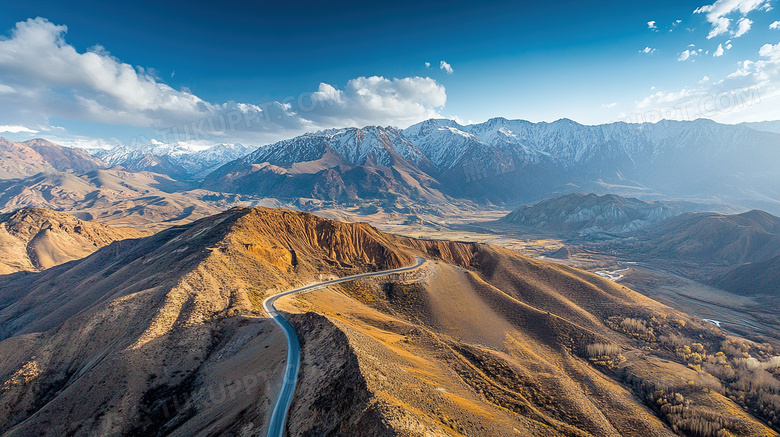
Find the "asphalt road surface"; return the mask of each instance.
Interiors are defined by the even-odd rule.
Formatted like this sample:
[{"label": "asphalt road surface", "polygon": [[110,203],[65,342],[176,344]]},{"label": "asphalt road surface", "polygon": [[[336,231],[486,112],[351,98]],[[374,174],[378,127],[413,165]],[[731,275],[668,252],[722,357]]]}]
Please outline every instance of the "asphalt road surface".
[{"label": "asphalt road surface", "polygon": [[293,397],[297,382],[300,365],[300,344],[296,332],[290,323],[275,309],[274,304],[278,298],[294,294],[309,292],[332,285],[357,279],[370,277],[381,276],[413,270],[422,266],[427,260],[415,256],[417,263],[412,266],[376,272],[365,273],[309,285],[268,297],[263,302],[264,309],[274,321],[278,325],[283,329],[287,340],[287,361],[281,390],[273,411],[267,433],[267,437],[283,437],[286,424],[286,419]]}]

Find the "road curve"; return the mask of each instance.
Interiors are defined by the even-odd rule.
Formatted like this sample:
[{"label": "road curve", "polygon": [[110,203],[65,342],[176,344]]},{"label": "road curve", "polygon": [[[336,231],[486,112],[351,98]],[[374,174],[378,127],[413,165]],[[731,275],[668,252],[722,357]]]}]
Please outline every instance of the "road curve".
[{"label": "road curve", "polygon": [[283,437],[285,428],[287,415],[292,401],[297,382],[300,365],[300,344],[296,333],[292,325],[273,307],[276,300],[282,297],[294,294],[310,292],[327,286],[362,278],[381,276],[413,270],[422,266],[427,261],[420,257],[415,257],[417,263],[412,266],[376,272],[365,273],[309,285],[288,291],[268,297],[263,302],[264,309],[278,326],[284,330],[288,345],[287,362],[281,390],[272,414],[267,433],[267,437]]}]

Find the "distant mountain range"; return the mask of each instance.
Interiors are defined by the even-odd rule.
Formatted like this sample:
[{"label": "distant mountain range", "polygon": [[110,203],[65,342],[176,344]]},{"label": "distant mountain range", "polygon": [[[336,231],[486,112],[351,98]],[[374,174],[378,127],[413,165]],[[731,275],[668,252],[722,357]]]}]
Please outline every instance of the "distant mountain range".
[{"label": "distant mountain range", "polygon": [[79,150],[60,147],[41,139],[20,143],[0,140],[0,152],[6,157],[0,165],[0,179],[23,179],[42,173],[61,172],[81,174],[111,166],[121,166],[130,172],[149,171],[178,180],[200,183],[204,190],[246,197],[291,200],[303,198],[354,204],[364,201],[380,201],[389,209],[413,213],[415,209],[455,201],[505,205],[529,203],[574,192],[608,193],[643,199],[660,199],[731,205],[738,209],[760,209],[780,214],[780,133],[771,132],[773,123],[750,125],[723,125],[708,120],[666,121],[655,124],[616,123],[589,127],[566,119],[547,124],[495,118],[484,123],[463,125],[451,120],[431,119],[404,129],[374,126],[320,131],[257,148],[227,143],[200,150],[183,144],[157,145],[139,149],[122,147],[93,152],[93,157]]},{"label": "distant mountain range", "polygon": [[780,121],[766,121],[762,122],[752,122],[742,123],[742,125],[749,127],[756,130],[771,132],[776,133],[780,133]]},{"label": "distant mountain range", "polygon": [[576,191],[602,192],[726,203],[780,211],[780,135],[739,125],[723,125],[707,120],[685,122],[667,121],[655,124],[634,124],[618,123],[589,127],[566,119],[550,123],[541,123],[495,118],[484,123],[463,126],[451,120],[431,119],[404,129],[373,127],[321,131],[262,147],[252,154],[223,166],[205,178],[203,188],[269,197],[310,197],[335,200],[400,196],[427,199],[452,198],[495,203],[527,202]]},{"label": "distant mountain range", "polygon": [[203,187],[211,190],[268,197],[289,198],[301,197],[340,201],[357,201],[363,199],[381,199],[392,201],[399,198],[423,202],[436,202],[446,200],[440,190],[440,183],[434,179],[435,167],[421,150],[407,140],[399,130],[392,128],[369,127],[361,129],[353,128],[323,131],[294,138],[263,147],[243,158],[226,164],[205,178]]},{"label": "distant mountain range", "polygon": [[545,200],[532,206],[524,206],[515,210],[499,221],[527,228],[574,232],[584,235],[602,232],[619,233],[633,231],[680,214],[681,209],[659,202],[646,202],[636,199],[625,198],[615,195],[578,194],[578,193]]},{"label": "distant mountain range", "polygon": [[137,148],[121,146],[106,150],[102,149],[94,149],[90,151],[92,155],[111,165],[119,165],[133,171],[149,171],[166,175],[180,179],[194,179],[201,178],[226,163],[245,156],[256,148],[237,144],[220,144],[205,148],[200,148],[179,144],[161,144]]}]

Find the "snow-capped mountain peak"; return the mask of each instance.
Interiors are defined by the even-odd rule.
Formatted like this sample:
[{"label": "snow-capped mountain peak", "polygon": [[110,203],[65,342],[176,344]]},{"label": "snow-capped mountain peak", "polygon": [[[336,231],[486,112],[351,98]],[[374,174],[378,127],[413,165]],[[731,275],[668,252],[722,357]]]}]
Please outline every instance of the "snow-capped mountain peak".
[{"label": "snow-capped mountain peak", "polygon": [[179,178],[197,178],[205,175],[224,164],[244,156],[254,150],[254,147],[245,146],[241,144],[219,144],[208,146],[198,145],[187,143],[158,143],[136,148],[121,145],[108,150],[98,149],[88,151],[110,165],[120,165],[132,170],[157,172]]}]

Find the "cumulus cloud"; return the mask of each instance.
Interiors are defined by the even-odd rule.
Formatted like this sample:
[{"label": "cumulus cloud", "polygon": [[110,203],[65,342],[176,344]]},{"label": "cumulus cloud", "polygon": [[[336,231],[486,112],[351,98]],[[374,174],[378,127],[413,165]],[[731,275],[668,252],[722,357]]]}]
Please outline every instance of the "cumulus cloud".
[{"label": "cumulus cloud", "polygon": [[17,23],[9,38],[0,41],[0,69],[6,85],[14,89],[16,94],[22,94],[34,98],[53,115],[72,115],[97,121],[112,122],[121,118],[123,123],[137,125],[148,125],[173,114],[195,116],[208,108],[206,102],[186,91],[177,91],[141,70],[119,61],[99,46],[82,54],[63,40],[68,27],[54,24],[43,18],[37,18]]},{"label": "cumulus cloud", "polygon": [[723,55],[724,53],[724,49],[721,43],[718,47],[713,54],[714,57],[719,57]]},{"label": "cumulus cloud", "polygon": [[763,57],[768,58],[772,61],[776,62],[780,61],[780,43],[774,45],[770,44],[766,44],[761,47],[759,51],[759,55]]},{"label": "cumulus cloud", "polygon": [[424,64],[426,68],[430,68],[431,64],[430,62],[425,62]]},{"label": "cumulus cloud", "polygon": [[727,18],[723,17],[719,17],[712,21],[712,28],[710,32],[707,37],[707,39],[711,39],[717,36],[728,32],[730,26],[731,20]]},{"label": "cumulus cloud", "polygon": [[648,54],[656,53],[654,52],[658,51],[654,48],[646,47],[638,52]]},{"label": "cumulus cloud", "polygon": [[[693,13],[701,13],[706,14],[706,20],[712,24],[711,30],[707,38],[709,39],[728,32],[731,24],[731,19],[726,17],[734,13],[740,13],[744,17],[749,13],[755,10],[771,10],[770,0],[717,0],[714,4],[698,7]],[[749,30],[752,22],[744,22],[740,20],[735,36],[741,31],[739,37]]]},{"label": "cumulus cloud", "polygon": [[[65,40],[68,27],[54,24],[42,17],[17,23],[9,37],[0,39],[0,118],[10,125],[27,126],[45,131],[50,117],[145,128],[157,131],[175,129],[187,131],[196,137],[207,131],[222,141],[236,140],[251,142],[260,142],[327,127],[339,127],[349,125],[384,124],[402,125],[414,123],[430,117],[441,117],[438,111],[446,102],[446,89],[431,78],[415,77],[392,79],[377,76],[353,78],[341,89],[322,83],[317,90],[301,93],[282,100],[262,103],[208,102],[187,89],[175,89],[161,81],[151,69],[138,67],[122,62],[101,46],[95,46],[84,52],[79,52]],[[442,68],[452,74],[452,67],[442,61]]]},{"label": "cumulus cloud", "polygon": [[648,29],[655,30],[657,30],[656,21],[647,21]]},{"label": "cumulus cloud", "polygon": [[678,58],[678,61],[682,62],[687,60],[693,57],[698,55],[698,52],[695,50],[690,50],[686,49],[681,53],[680,54]]},{"label": "cumulus cloud", "polygon": [[450,64],[444,61],[441,61],[440,64],[440,69],[444,70],[447,74],[453,74],[454,71]]},{"label": "cumulus cloud", "polygon": [[750,19],[744,18],[743,18],[738,21],[738,27],[734,35],[735,38],[740,37],[747,33],[750,30],[753,23]]},{"label": "cumulus cloud", "polygon": [[780,21],[776,21],[772,23],[771,23],[769,27],[771,29],[780,29]]},{"label": "cumulus cloud", "polygon": [[342,91],[324,83],[312,95],[312,105],[317,107],[317,110],[305,112],[306,108],[301,108],[302,116],[313,123],[322,126],[330,125],[337,126],[361,126],[369,124],[383,124],[406,125],[425,119],[440,116],[437,110],[446,104],[446,92],[444,87],[431,78],[416,77],[396,79],[389,79],[378,76],[360,77],[349,81]]}]

